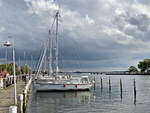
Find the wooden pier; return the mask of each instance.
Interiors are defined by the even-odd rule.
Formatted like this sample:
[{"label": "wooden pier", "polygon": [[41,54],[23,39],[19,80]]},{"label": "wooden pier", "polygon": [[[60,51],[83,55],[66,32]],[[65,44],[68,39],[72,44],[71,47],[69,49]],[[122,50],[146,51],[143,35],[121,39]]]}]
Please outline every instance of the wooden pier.
[{"label": "wooden pier", "polygon": [[[0,113],[9,113],[9,107],[14,104],[14,86],[12,80],[13,82],[13,77],[11,78],[12,77],[8,78],[4,80],[3,79],[4,85],[3,83],[4,87],[0,89]],[[26,91],[27,90],[26,87],[30,87],[29,86],[27,81],[29,80],[25,80],[23,76],[21,75],[16,77],[17,83],[17,97],[24,92],[24,90]],[[19,99],[18,100],[19,102]]]}]

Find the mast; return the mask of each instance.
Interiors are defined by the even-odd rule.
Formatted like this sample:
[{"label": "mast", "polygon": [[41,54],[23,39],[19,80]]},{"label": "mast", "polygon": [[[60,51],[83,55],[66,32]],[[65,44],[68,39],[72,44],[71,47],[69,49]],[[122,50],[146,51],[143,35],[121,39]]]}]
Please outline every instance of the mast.
[{"label": "mast", "polygon": [[40,72],[41,67],[42,69],[42,62],[43,64],[45,59],[48,46],[48,43],[45,43],[44,47],[45,45],[44,50],[44,51],[40,61],[39,66],[37,72],[37,76]]},{"label": "mast", "polygon": [[31,75],[33,71],[33,55],[31,55],[31,60],[30,64],[31,62],[30,66],[31,70]]},{"label": "mast", "polygon": [[57,11],[56,14],[56,43],[55,41],[56,45],[56,53],[55,51],[56,59],[56,63],[55,61],[56,64],[56,68],[55,66],[56,70],[56,74],[58,74],[59,71],[58,66],[58,27],[59,15],[59,11]]},{"label": "mast", "polygon": [[52,40],[51,31],[49,29],[49,74],[50,76],[53,72],[52,63],[53,62],[52,57],[52,49],[53,45],[52,44]]},{"label": "mast", "polygon": [[[59,71],[58,64],[58,29],[59,15],[59,10],[58,10],[55,15],[54,18],[54,20],[51,27],[49,31],[49,41],[48,39],[49,45],[49,74],[53,75],[53,76],[57,75]],[[54,33],[52,31],[54,26],[55,24],[54,36],[55,34],[54,38],[52,34]]]}]

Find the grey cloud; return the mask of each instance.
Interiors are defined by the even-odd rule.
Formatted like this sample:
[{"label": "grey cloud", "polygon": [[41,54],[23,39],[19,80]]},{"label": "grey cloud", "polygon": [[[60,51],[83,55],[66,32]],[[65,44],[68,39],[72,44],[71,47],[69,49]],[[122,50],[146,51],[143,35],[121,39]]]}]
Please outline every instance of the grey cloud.
[{"label": "grey cloud", "polygon": [[150,21],[150,19],[147,15],[143,14],[141,14],[134,17],[131,17],[129,20],[130,23],[134,25],[138,26],[138,29],[144,32],[147,32],[148,30],[149,25]]},{"label": "grey cloud", "polygon": [[136,1],[146,5],[150,5],[150,4],[149,0],[138,0]]},{"label": "grey cloud", "polygon": [[[130,65],[134,65],[140,59],[146,58],[150,55],[148,51],[150,49],[149,42],[149,36],[150,30],[149,26],[150,20],[149,14],[140,12],[140,11],[132,6],[137,2],[130,0],[113,0],[115,1],[107,0],[103,1],[97,0],[93,1],[93,0],[63,0],[59,1],[63,9],[61,13],[62,17],[60,23],[61,29],[60,27],[61,33],[59,33],[59,39],[60,61],[64,64],[60,64],[61,68],[71,68],[73,69],[78,68],[79,64],[80,64],[83,70],[87,68],[93,70],[99,69],[103,70],[112,69],[126,69]],[[29,55],[28,60],[30,59],[30,55],[34,54],[36,61],[40,53],[40,49],[42,44],[48,36],[48,30],[50,26],[51,21],[55,11],[53,9],[42,6],[41,5],[39,9],[35,4],[33,5],[32,1],[40,1],[38,0],[3,0],[0,9],[0,13],[3,15],[0,15],[0,29],[1,25],[6,30],[1,30],[0,35],[0,41],[7,40],[8,35],[10,35],[14,38],[17,51],[17,56],[21,55],[25,51],[27,51]],[[148,5],[150,2],[141,0],[138,0],[138,4],[142,4],[143,7]],[[94,24],[88,24],[86,21],[86,14],[92,20],[94,21]]]}]

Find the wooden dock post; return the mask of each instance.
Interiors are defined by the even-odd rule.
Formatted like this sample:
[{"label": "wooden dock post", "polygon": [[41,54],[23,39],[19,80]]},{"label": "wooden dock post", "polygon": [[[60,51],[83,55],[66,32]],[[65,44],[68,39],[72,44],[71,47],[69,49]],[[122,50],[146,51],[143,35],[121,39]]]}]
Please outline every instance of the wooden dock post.
[{"label": "wooden dock post", "polygon": [[10,77],[10,85],[12,85],[12,77]]},{"label": "wooden dock post", "polygon": [[133,82],[134,88],[134,103],[136,106],[136,83],[135,78]]},{"label": "wooden dock post", "polygon": [[3,79],[4,78],[0,77],[0,89],[3,89]]},{"label": "wooden dock post", "polygon": [[103,92],[103,79],[104,78],[100,77],[101,85],[101,96]]},{"label": "wooden dock post", "polygon": [[17,106],[10,106],[9,109],[9,113],[17,113]]},{"label": "wooden dock post", "polygon": [[96,88],[96,80],[94,75],[94,91]]},{"label": "wooden dock post", "polygon": [[26,109],[26,97],[25,90],[23,90],[23,113],[25,113]]},{"label": "wooden dock post", "polygon": [[122,100],[122,81],[120,77],[120,96]]},{"label": "wooden dock post", "polygon": [[32,82],[32,76],[26,85],[24,90],[23,91],[23,113],[27,112],[26,111],[27,102],[29,98],[28,99],[28,95]]},{"label": "wooden dock post", "polygon": [[6,78],[4,78],[3,81],[3,87],[5,90],[6,86]]},{"label": "wooden dock post", "polygon": [[109,76],[109,93],[111,93],[111,81]]},{"label": "wooden dock post", "polygon": [[103,90],[103,80],[101,76],[100,80],[101,78],[101,90]]},{"label": "wooden dock post", "polygon": [[18,104],[18,109],[19,113],[23,113],[23,94],[21,94],[19,95]]}]

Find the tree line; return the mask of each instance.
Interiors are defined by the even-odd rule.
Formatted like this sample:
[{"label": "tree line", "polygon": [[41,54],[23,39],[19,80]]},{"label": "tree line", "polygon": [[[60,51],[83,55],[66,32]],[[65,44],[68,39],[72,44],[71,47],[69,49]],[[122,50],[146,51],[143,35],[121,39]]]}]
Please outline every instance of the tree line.
[{"label": "tree line", "polygon": [[[16,71],[16,75],[23,74],[31,74],[32,70],[31,69],[28,65],[20,66],[19,67],[16,63],[15,65]],[[8,75],[13,75],[13,63],[9,63],[11,64],[0,64],[0,73],[4,71],[6,71],[10,74]]]},{"label": "tree line", "polygon": [[137,65],[138,66],[130,66],[128,69],[129,72],[137,72],[146,73],[150,73],[150,59],[144,59],[144,60],[139,62]]}]

